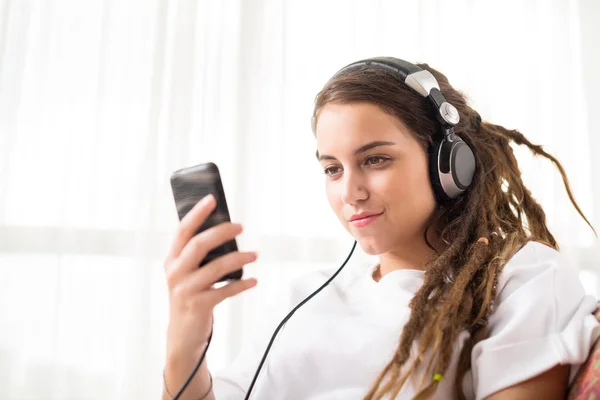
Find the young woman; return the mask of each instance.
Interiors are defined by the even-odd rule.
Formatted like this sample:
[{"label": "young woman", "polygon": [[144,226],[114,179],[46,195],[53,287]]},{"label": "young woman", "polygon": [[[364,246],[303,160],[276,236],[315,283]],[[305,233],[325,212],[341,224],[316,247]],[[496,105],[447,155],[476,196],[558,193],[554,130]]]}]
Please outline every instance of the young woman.
[{"label": "young woman", "polygon": [[[393,399],[564,399],[567,388],[600,333],[600,326],[592,314],[597,300],[586,295],[575,271],[560,254],[555,239],[546,225],[546,215],[524,184],[510,142],[526,146],[535,154],[550,160],[558,167],[574,207],[585,218],[573,198],[562,165],[539,146],[531,143],[519,132],[483,121],[461,94],[450,85],[446,77],[425,64],[414,65],[394,58],[376,58],[351,64],[334,75],[317,96],[313,118],[318,159],[326,176],[326,194],[333,212],[366,253],[379,256],[376,265],[347,268],[294,315],[279,334],[257,379],[253,379],[272,331],[266,331],[254,347],[245,350],[234,366],[213,379],[204,360],[180,399]],[[195,231],[214,207],[214,198],[205,198],[183,219],[165,266],[170,294],[170,314],[164,400],[177,392],[204,353],[211,333],[213,307],[222,301],[256,285],[254,278],[214,288],[212,282],[256,259],[254,252],[229,254],[198,270],[198,262],[213,248],[241,233],[239,224],[223,224],[193,237]],[[296,280],[276,302],[289,311],[331,276],[332,272],[314,272]]]}]

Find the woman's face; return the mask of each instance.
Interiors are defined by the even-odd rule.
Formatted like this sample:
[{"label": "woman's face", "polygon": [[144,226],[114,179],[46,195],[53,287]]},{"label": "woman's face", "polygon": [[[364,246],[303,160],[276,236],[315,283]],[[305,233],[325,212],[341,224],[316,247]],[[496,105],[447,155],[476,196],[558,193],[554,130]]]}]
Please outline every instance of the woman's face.
[{"label": "woman's face", "polygon": [[[343,225],[358,242],[366,253],[376,255],[410,248],[423,241],[423,234],[436,208],[435,200],[428,173],[428,158],[426,152],[416,138],[397,118],[382,111],[378,106],[368,103],[353,103],[349,104],[327,104],[320,110],[316,127],[317,146],[319,161],[326,175],[326,191],[329,203]],[[361,219],[361,215],[372,215]]]}]

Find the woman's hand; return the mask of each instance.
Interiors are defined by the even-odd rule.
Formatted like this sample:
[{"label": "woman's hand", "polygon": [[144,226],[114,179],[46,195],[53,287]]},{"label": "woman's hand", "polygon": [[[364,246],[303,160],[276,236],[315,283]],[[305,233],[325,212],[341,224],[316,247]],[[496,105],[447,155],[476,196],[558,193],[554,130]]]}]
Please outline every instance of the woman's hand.
[{"label": "woman's hand", "polygon": [[[214,288],[213,284],[223,276],[241,268],[245,265],[256,260],[256,252],[233,252],[218,258],[200,268],[197,267],[209,251],[233,239],[242,232],[241,224],[223,223],[208,229],[196,235],[198,229],[214,209],[216,204],[214,197],[209,195],[196,204],[193,208],[181,221],[168,256],[164,262],[169,294],[169,306],[170,310],[167,337],[167,365],[177,365],[172,375],[180,375],[187,370],[189,375],[205,348],[212,326],[212,317],[215,306],[227,298],[234,296],[256,285],[256,279],[249,279],[234,281],[219,288]],[[180,385],[186,377],[171,376],[170,381]],[[179,387],[168,388],[173,392]]]}]

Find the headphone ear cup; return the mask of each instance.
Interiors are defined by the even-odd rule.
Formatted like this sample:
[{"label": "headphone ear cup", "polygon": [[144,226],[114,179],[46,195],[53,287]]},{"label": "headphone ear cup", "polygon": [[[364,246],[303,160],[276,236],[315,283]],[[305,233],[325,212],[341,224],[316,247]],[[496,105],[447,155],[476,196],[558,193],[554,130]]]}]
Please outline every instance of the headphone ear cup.
[{"label": "headphone ear cup", "polygon": [[450,197],[445,193],[441,180],[439,172],[440,165],[439,164],[440,152],[443,142],[434,141],[429,147],[428,151],[429,155],[429,169],[430,179],[436,200],[439,203],[443,203],[449,201]]},{"label": "headphone ear cup", "polygon": [[453,134],[453,140],[451,141],[445,138],[440,142],[435,142],[430,146],[429,153],[429,165],[430,177],[437,201],[443,203],[448,201],[456,197],[466,190],[471,184],[475,168],[475,160],[474,155],[470,147],[461,139]]},{"label": "headphone ear cup", "polygon": [[466,142],[460,139],[454,143],[450,157],[450,168],[455,186],[462,191],[466,190],[471,184],[474,176],[475,168],[475,158],[473,152]]}]

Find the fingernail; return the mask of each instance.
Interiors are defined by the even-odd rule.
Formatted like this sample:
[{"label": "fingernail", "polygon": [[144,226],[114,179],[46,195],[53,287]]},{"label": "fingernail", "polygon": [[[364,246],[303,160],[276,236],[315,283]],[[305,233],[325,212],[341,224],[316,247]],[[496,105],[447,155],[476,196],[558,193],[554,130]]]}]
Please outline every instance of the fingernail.
[{"label": "fingernail", "polygon": [[214,199],[214,195],[212,194],[207,194],[202,200],[203,204],[207,204],[213,201]]}]

